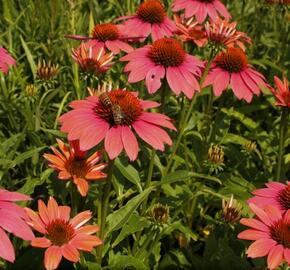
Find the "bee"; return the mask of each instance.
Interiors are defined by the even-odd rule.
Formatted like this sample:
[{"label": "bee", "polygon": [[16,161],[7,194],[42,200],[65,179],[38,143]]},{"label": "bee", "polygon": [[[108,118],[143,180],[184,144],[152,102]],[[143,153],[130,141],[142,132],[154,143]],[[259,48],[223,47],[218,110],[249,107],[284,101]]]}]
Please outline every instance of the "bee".
[{"label": "bee", "polygon": [[122,124],[123,118],[124,118],[123,115],[121,108],[118,104],[114,104],[111,106],[113,117],[114,122],[117,126],[118,125]]},{"label": "bee", "polygon": [[110,99],[109,95],[105,92],[99,95],[99,100],[102,105],[106,107],[111,107],[112,105],[111,99]]}]

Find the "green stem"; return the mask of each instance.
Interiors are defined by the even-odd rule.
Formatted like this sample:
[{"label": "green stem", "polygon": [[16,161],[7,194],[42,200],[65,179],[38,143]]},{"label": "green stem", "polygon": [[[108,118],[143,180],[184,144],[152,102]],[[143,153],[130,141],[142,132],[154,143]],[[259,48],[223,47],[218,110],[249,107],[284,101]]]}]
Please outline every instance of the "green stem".
[{"label": "green stem", "polygon": [[[189,108],[183,122],[175,144],[173,148],[173,150],[168,160],[167,165],[163,173],[163,176],[167,175],[168,172],[173,161],[173,159],[176,153],[182,138],[184,134],[185,129],[190,118],[192,113],[193,107],[195,103],[197,95],[195,94],[191,101]],[[202,85],[208,73],[212,62],[214,58],[214,53],[212,50],[210,57],[210,58],[206,66],[203,74],[200,81],[200,85]]]},{"label": "green stem", "polygon": [[[105,231],[106,219],[108,212],[111,187],[111,182],[113,175],[114,160],[109,160],[108,169],[108,175],[106,181],[105,189],[103,193],[102,200],[100,203],[101,213],[101,215],[99,221],[100,230],[99,232],[99,236],[104,242]],[[101,245],[97,250],[97,259],[100,264],[101,264],[102,260],[102,255],[103,245]]]},{"label": "green stem", "polygon": [[289,113],[288,108],[283,108],[282,114],[281,116],[279,136],[280,136],[279,141],[278,161],[277,164],[276,181],[281,181],[281,171],[283,160],[284,146],[285,136],[286,134],[288,117]]}]

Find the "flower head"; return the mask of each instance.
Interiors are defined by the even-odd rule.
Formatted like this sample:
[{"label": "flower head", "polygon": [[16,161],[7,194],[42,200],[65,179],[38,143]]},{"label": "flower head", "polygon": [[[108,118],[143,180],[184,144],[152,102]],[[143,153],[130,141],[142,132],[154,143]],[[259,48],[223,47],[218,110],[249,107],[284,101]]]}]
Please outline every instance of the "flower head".
[{"label": "flower head", "polygon": [[101,152],[96,152],[87,158],[86,155],[86,151],[81,151],[79,147],[79,141],[70,141],[70,147],[67,147],[61,140],[57,139],[58,147],[59,145],[60,153],[56,148],[52,146],[51,148],[54,154],[44,154],[44,158],[50,162],[49,166],[58,171],[59,171],[58,178],[62,180],[72,180],[75,185],[82,196],[86,196],[88,192],[88,182],[91,181],[103,179],[107,175],[101,171],[106,167],[106,164],[102,163],[97,164],[101,157]]},{"label": "flower head", "polygon": [[6,74],[8,72],[9,66],[17,65],[15,59],[11,57],[5,48],[0,47],[0,71],[1,71]]},{"label": "flower head", "polygon": [[231,17],[228,11],[225,6],[224,6],[220,0],[174,0],[172,6],[172,10],[173,12],[177,12],[184,9],[185,11],[185,17],[188,18],[195,16],[196,20],[200,23],[204,22],[208,15],[211,20],[215,21],[221,16],[226,19],[229,20]]},{"label": "flower head", "polygon": [[212,43],[217,46],[228,47],[238,47],[245,51],[245,43],[250,44],[251,44],[251,39],[243,32],[237,31],[236,27],[237,23],[235,22],[231,22],[231,23],[226,20],[218,19],[217,21],[213,22],[208,22],[205,24],[205,28],[206,34],[208,41]]},{"label": "flower head", "polygon": [[179,95],[182,91],[188,98],[192,98],[195,91],[199,91],[200,87],[196,77],[200,76],[203,63],[195,57],[188,54],[185,51],[177,40],[170,38],[164,38],[157,40],[151,45],[147,45],[132,52],[121,58],[121,61],[129,61],[124,70],[129,73],[128,81],[132,83],[140,81],[144,79],[149,93],[155,93],[161,86],[161,80],[166,76],[167,81],[172,91]]},{"label": "flower head", "polygon": [[252,99],[254,94],[259,96],[260,92],[260,86],[266,86],[264,76],[258,72],[254,70],[248,62],[247,56],[243,50],[239,48],[231,47],[217,55],[213,63],[211,70],[205,80],[203,87],[210,85],[213,85],[213,89],[215,96],[220,96],[224,90],[226,90],[229,84],[230,85],[235,95],[239,99],[245,99],[249,103]]},{"label": "flower head", "polygon": [[234,223],[238,221],[240,219],[241,215],[241,207],[238,203],[233,197],[233,194],[229,200],[222,200],[222,206],[223,216],[225,220],[226,221],[230,223]]},{"label": "flower head", "polygon": [[164,7],[162,3],[158,0],[147,0],[140,4],[137,10],[135,15],[122,17],[119,19],[125,19],[124,26],[124,30],[128,36],[135,37],[140,37],[142,41],[151,34],[153,41],[165,37],[169,37],[173,35],[173,33],[176,29],[174,22],[168,18]]},{"label": "flower head", "polygon": [[176,33],[180,39],[184,42],[194,42],[197,46],[202,47],[207,43],[207,40],[206,33],[203,26],[201,25],[196,21],[194,21],[193,17],[188,20],[187,21],[183,19],[176,15],[174,15],[174,17],[177,29]]},{"label": "flower head", "polygon": [[26,223],[28,217],[24,209],[13,202],[18,201],[26,201],[30,200],[30,197],[20,193],[14,192],[10,192],[4,189],[0,189],[0,251],[0,257],[10,262],[14,262],[15,258],[15,254],[14,249],[10,240],[6,234],[4,230],[17,236],[25,240],[33,240],[34,236],[30,228]]},{"label": "flower head", "polygon": [[257,216],[256,218],[244,218],[240,220],[240,223],[251,228],[241,232],[238,236],[238,238],[248,240],[255,240],[249,247],[247,251],[247,255],[252,258],[267,256],[267,263],[270,270],[276,269],[284,259],[290,265],[290,210],[288,210],[283,214],[279,209],[272,205],[268,205],[263,210],[254,204],[250,203],[249,205],[251,209]]},{"label": "flower head", "polygon": [[253,191],[254,197],[249,199],[248,201],[249,203],[253,203],[260,207],[263,207],[267,205],[272,205],[276,207],[282,211],[286,211],[290,209],[290,182],[287,183],[287,185],[277,182],[268,182],[270,183],[266,183],[266,188],[256,189],[258,190]]},{"label": "flower head", "polygon": [[275,97],[277,101],[276,104],[278,106],[286,107],[290,108],[290,91],[289,84],[286,78],[284,77],[282,82],[276,75],[274,78],[274,81],[276,86],[276,90],[272,88],[270,88],[271,91]]},{"label": "flower head", "polygon": [[133,49],[130,45],[125,42],[129,39],[128,37],[125,33],[122,25],[118,25],[111,23],[104,23],[102,24],[97,24],[92,31],[91,37],[82,36],[78,35],[66,35],[67,38],[70,38],[78,40],[88,40],[90,39],[94,41],[92,42],[106,48],[110,51],[116,54],[120,53],[120,51],[131,52]]},{"label": "flower head", "polygon": [[44,259],[44,263],[46,270],[53,270],[57,268],[63,256],[68,260],[72,262],[76,262],[80,260],[79,250],[91,252],[95,246],[101,245],[102,241],[96,236],[91,235],[95,233],[100,229],[97,225],[90,225],[82,226],[92,218],[92,213],[89,211],[85,211],[78,214],[70,220],[70,214],[71,208],[67,206],[59,206],[53,197],[50,197],[47,205],[41,200],[38,201],[38,213],[26,207],[26,211],[30,219],[27,223],[35,230],[41,234],[43,234],[43,237],[35,237],[31,242],[32,247],[46,248]]},{"label": "flower head", "polygon": [[37,71],[37,75],[40,79],[45,80],[51,80],[59,73],[59,69],[58,65],[55,65],[50,62],[50,60],[47,64],[44,59],[43,61],[38,63]]},{"label": "flower head", "polygon": [[172,142],[168,134],[158,126],[166,127],[173,130],[176,130],[167,116],[157,113],[145,112],[145,109],[158,106],[159,104],[155,102],[138,99],[137,93],[118,89],[106,92],[99,96],[92,96],[88,97],[84,100],[73,101],[70,105],[73,110],[61,116],[60,121],[62,124],[61,130],[68,133],[69,140],[79,139],[80,147],[81,150],[87,150],[97,145],[104,139],[105,149],[111,159],[116,158],[124,148],[130,160],[136,160],[138,153],[138,143],[136,137],[132,131],[133,130],[146,142],[154,148],[163,151],[165,143],[171,145]]},{"label": "flower head", "polygon": [[74,60],[78,63],[83,72],[99,75],[106,72],[112,65],[113,54],[111,53],[106,54],[104,49],[102,45],[91,40],[81,44],[77,49],[73,50],[72,51],[72,56]]}]

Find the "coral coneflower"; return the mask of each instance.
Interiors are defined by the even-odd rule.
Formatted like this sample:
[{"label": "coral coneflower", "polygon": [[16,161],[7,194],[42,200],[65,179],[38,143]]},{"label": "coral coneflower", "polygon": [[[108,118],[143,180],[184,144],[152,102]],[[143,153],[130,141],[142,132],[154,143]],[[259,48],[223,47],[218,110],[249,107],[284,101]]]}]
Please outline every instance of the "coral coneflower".
[{"label": "coral coneflower", "polygon": [[219,54],[218,54],[213,63],[212,68],[205,80],[203,87],[210,85],[213,85],[213,89],[215,96],[220,96],[225,89],[230,85],[235,95],[239,99],[245,99],[249,103],[253,99],[253,94],[258,95],[260,94],[260,90],[259,86],[263,86],[266,87],[265,80],[264,76],[258,72],[254,70],[248,62],[247,57],[245,53],[242,49],[230,47],[225,51],[223,51]]},{"label": "coral coneflower", "polygon": [[38,201],[38,213],[26,207],[26,211],[30,218],[27,222],[32,228],[41,234],[43,234],[43,237],[35,237],[31,242],[32,247],[46,248],[44,259],[44,265],[47,270],[53,270],[57,268],[62,258],[63,257],[72,262],[78,262],[80,259],[80,254],[78,250],[89,252],[91,252],[95,246],[98,246],[102,244],[102,240],[92,234],[96,233],[100,228],[96,225],[90,225],[82,226],[92,218],[92,213],[89,211],[85,211],[77,214],[74,218],[70,219],[71,208],[67,206],[59,206],[53,197],[50,197],[47,205],[41,200]]},{"label": "coral coneflower", "polygon": [[128,81],[132,83],[140,81],[144,79],[149,93],[155,93],[161,86],[161,80],[166,76],[167,81],[172,91],[178,95],[182,92],[189,98],[192,98],[195,91],[200,91],[200,86],[195,76],[200,76],[203,63],[195,57],[188,54],[185,51],[177,40],[170,38],[163,38],[156,41],[151,45],[147,45],[132,52],[121,58],[121,61],[129,61],[124,70],[129,73]]},{"label": "coral coneflower", "polygon": [[118,25],[111,23],[102,23],[104,24],[99,24],[95,25],[94,29],[92,30],[91,37],[82,36],[78,35],[66,35],[67,38],[70,38],[78,40],[87,40],[91,39],[92,40],[96,43],[101,45],[116,54],[120,53],[120,51],[130,52],[134,49],[126,42],[128,40],[128,36],[125,33],[122,25]]},{"label": "coral coneflower", "polygon": [[226,19],[229,20],[231,17],[228,11],[221,1],[219,0],[174,0],[172,6],[173,6],[172,10],[173,12],[177,12],[184,9],[185,11],[185,17],[188,18],[195,16],[196,20],[200,23],[204,22],[208,15],[211,20],[215,21],[221,16]]},{"label": "coral coneflower", "polygon": [[207,40],[206,32],[205,31],[203,26],[201,26],[196,20],[195,22],[193,18],[188,19],[187,21],[183,19],[176,15],[174,15],[174,19],[176,24],[177,29],[176,33],[180,39],[184,42],[192,42],[196,44],[197,46],[202,47],[206,44]]},{"label": "coral coneflower", "polygon": [[258,206],[263,207],[267,205],[272,205],[278,208],[282,211],[284,211],[290,209],[290,182],[287,183],[287,185],[277,182],[268,182],[270,183],[266,183],[266,188],[264,188],[258,189],[252,192],[255,196],[254,197],[249,199],[247,202],[256,204]]},{"label": "coral coneflower", "polygon": [[1,48],[0,46],[0,71],[4,72],[2,73],[7,73],[9,69],[9,67],[15,65],[16,63],[15,59],[11,56],[9,54],[5,48]]},{"label": "coral coneflower", "polygon": [[225,20],[219,19],[215,22],[208,22],[205,24],[205,28],[206,34],[208,41],[212,43],[217,46],[230,47],[238,47],[245,51],[245,43],[250,44],[251,44],[251,39],[243,32],[237,31],[236,27],[237,23],[235,22],[231,22],[231,23]]},{"label": "coral coneflower", "polygon": [[254,240],[255,242],[250,245],[247,251],[247,255],[252,258],[262,257],[267,256],[267,263],[270,270],[276,269],[284,259],[290,265],[290,235],[289,231],[290,225],[290,210],[289,210],[283,214],[276,206],[269,205],[262,209],[255,205],[250,203],[250,208],[257,216],[257,218],[244,218],[240,220],[240,223],[251,228],[241,232],[238,236],[238,238],[248,240]]},{"label": "coral coneflower", "polygon": [[43,154],[44,158],[50,162],[49,166],[58,171],[59,171],[58,178],[62,180],[72,180],[75,185],[82,196],[86,196],[88,192],[88,182],[102,179],[107,176],[107,175],[101,171],[107,166],[103,163],[96,164],[100,161],[101,156],[101,152],[96,152],[89,157],[86,157],[86,151],[81,151],[79,147],[79,141],[70,141],[70,147],[67,147],[61,140],[57,139],[58,146],[61,152],[59,152],[56,148],[52,146],[51,148],[54,154]]},{"label": "coral coneflower", "polygon": [[174,22],[170,19],[169,19],[167,15],[164,7],[162,3],[158,0],[147,0],[140,4],[137,10],[135,15],[129,16],[124,16],[118,19],[120,20],[125,19],[124,26],[124,31],[130,36],[134,37],[138,36],[143,40],[151,34],[153,41],[165,37],[171,37],[176,29]]},{"label": "coral coneflower", "polygon": [[87,73],[91,73],[97,75],[99,75],[106,72],[112,65],[113,54],[111,53],[106,54],[105,51],[104,47],[100,44],[91,40],[81,44],[77,49],[73,50],[72,51],[72,56],[74,60],[78,63],[82,71]]},{"label": "coral coneflower", "polygon": [[145,112],[144,109],[155,107],[159,105],[155,102],[138,99],[136,93],[118,89],[103,94],[100,96],[92,96],[88,97],[84,100],[73,101],[70,105],[73,110],[61,116],[60,121],[62,124],[61,130],[68,133],[69,140],[79,139],[80,145],[80,149],[85,150],[89,149],[100,143],[104,139],[105,148],[111,160],[116,158],[124,148],[130,160],[136,160],[138,153],[138,143],[136,137],[132,131],[133,130],[146,142],[154,148],[163,151],[165,143],[171,145],[172,141],[168,135],[160,126],[166,127],[175,131],[175,128],[168,117],[162,114],[156,113]]},{"label": "coral coneflower", "polygon": [[282,82],[277,76],[274,76],[274,80],[276,88],[276,90],[272,88],[270,88],[277,101],[276,104],[278,106],[286,107],[290,108],[290,90],[288,80],[284,77]]},{"label": "coral coneflower", "polygon": [[16,192],[10,192],[4,189],[0,189],[0,251],[0,257],[10,262],[14,262],[15,258],[15,254],[14,249],[11,242],[9,238],[6,234],[4,230],[15,235],[16,236],[21,238],[24,240],[33,240],[34,236],[30,228],[26,223],[28,217],[24,209],[13,202],[18,201],[26,201],[31,200],[29,196]]}]

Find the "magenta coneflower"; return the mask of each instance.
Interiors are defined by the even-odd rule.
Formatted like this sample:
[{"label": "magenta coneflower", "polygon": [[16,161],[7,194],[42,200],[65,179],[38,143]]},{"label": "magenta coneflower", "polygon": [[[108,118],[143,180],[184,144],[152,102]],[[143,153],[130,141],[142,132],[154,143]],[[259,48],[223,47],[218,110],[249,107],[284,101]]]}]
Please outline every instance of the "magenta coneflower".
[{"label": "magenta coneflower", "polygon": [[126,40],[128,40],[128,36],[124,33],[123,27],[122,25],[118,25],[111,23],[105,23],[101,24],[96,24],[92,32],[91,37],[82,36],[78,35],[66,35],[66,37],[78,40],[87,40],[91,39],[96,43],[102,44],[101,45],[116,54],[120,53],[120,51],[130,52],[134,49],[128,44],[127,44]]},{"label": "magenta coneflower", "polygon": [[258,189],[252,192],[255,196],[254,197],[249,199],[248,202],[256,204],[258,206],[263,207],[267,205],[272,205],[278,208],[282,211],[284,211],[290,209],[290,182],[287,183],[287,185],[277,182],[268,182],[270,183],[266,183],[267,188],[264,188]]},{"label": "magenta coneflower", "polygon": [[27,222],[32,228],[41,234],[43,234],[43,237],[36,237],[30,242],[33,247],[45,248],[44,263],[46,270],[52,270],[57,269],[62,258],[63,257],[72,262],[78,262],[80,259],[80,255],[79,250],[88,252],[92,252],[93,248],[102,244],[102,240],[91,234],[95,234],[100,228],[96,225],[90,225],[82,226],[92,218],[92,213],[89,211],[85,211],[77,214],[74,218],[70,219],[71,208],[67,206],[59,206],[53,197],[50,197],[47,207],[42,200],[38,200],[38,213],[26,207],[26,211],[30,218]]},{"label": "magenta coneflower", "polygon": [[202,47],[207,43],[207,38],[206,33],[203,26],[201,25],[196,21],[195,22],[193,18],[188,19],[187,21],[183,19],[176,15],[174,15],[174,19],[176,24],[177,29],[176,33],[180,39],[184,42],[192,42],[196,44],[197,46]]},{"label": "magenta coneflower", "polygon": [[147,0],[142,3],[138,8],[135,15],[129,16],[124,16],[118,19],[120,20],[125,19],[124,26],[124,30],[129,36],[134,37],[140,37],[141,40],[143,40],[151,34],[153,41],[165,37],[171,37],[176,29],[176,27],[173,21],[169,19],[167,15],[164,7],[162,3],[158,0]]},{"label": "magenta coneflower", "polygon": [[24,240],[33,240],[34,236],[31,230],[27,224],[26,225],[26,220],[28,220],[28,217],[24,209],[16,204],[14,203],[17,201],[26,201],[31,200],[29,196],[16,192],[10,192],[4,189],[0,189],[0,257],[10,262],[15,262],[15,254],[13,246],[9,238],[5,232],[6,231],[13,234],[18,237],[22,238]]},{"label": "magenta coneflower", "polygon": [[212,66],[211,70],[205,80],[203,87],[210,85],[213,85],[214,96],[220,96],[225,89],[230,85],[235,95],[239,99],[245,99],[249,103],[253,99],[253,94],[258,95],[260,94],[260,86],[266,87],[265,80],[264,76],[260,73],[254,70],[248,62],[247,57],[243,50],[239,48],[234,48],[230,47],[225,51],[221,52],[215,59]]},{"label": "magenta coneflower", "polygon": [[80,67],[83,72],[91,73],[97,75],[99,75],[106,72],[112,65],[113,54],[111,53],[106,54],[105,51],[104,47],[99,43],[95,42],[91,40],[81,44],[77,49],[72,50],[72,58],[78,63]]},{"label": "magenta coneflower", "polygon": [[177,12],[184,9],[185,11],[185,17],[188,18],[194,16],[199,23],[201,23],[209,16],[211,20],[215,21],[216,20],[221,16],[226,19],[229,20],[231,17],[228,11],[225,6],[224,6],[220,0],[174,0],[172,6],[173,6],[172,11]]},{"label": "magenta coneflower", "polygon": [[238,47],[245,51],[245,44],[251,44],[251,38],[247,36],[244,32],[237,31],[236,27],[237,23],[235,22],[231,22],[231,23],[225,20],[219,19],[217,21],[213,22],[208,22],[205,24],[205,28],[206,34],[208,41],[214,44],[214,45],[226,47]]},{"label": "magenta coneflower", "polygon": [[135,83],[144,79],[149,93],[155,93],[161,86],[161,81],[165,76],[170,87],[174,93],[178,95],[182,92],[189,98],[192,98],[195,91],[200,91],[200,86],[195,76],[201,76],[201,69],[204,65],[201,61],[185,52],[181,45],[177,40],[170,38],[163,38],[156,41],[151,45],[147,45],[132,52],[121,58],[121,61],[129,61],[124,70],[129,73],[128,81],[131,83]]},{"label": "magenta coneflower", "polygon": [[277,208],[275,206],[269,205],[262,209],[251,203],[249,205],[251,209],[257,216],[257,218],[244,218],[240,220],[240,223],[250,227],[250,229],[244,231],[239,234],[237,238],[248,240],[254,240],[255,242],[250,245],[247,251],[247,255],[252,258],[262,257],[267,256],[267,263],[270,270],[276,269],[284,259],[290,266],[290,235],[289,231],[290,225],[290,210],[287,210],[284,214]]},{"label": "magenta coneflower", "polygon": [[160,105],[155,102],[138,99],[136,93],[118,89],[96,96],[92,96],[88,97],[84,100],[73,101],[70,105],[73,110],[61,116],[60,121],[62,124],[61,131],[68,133],[68,140],[74,140],[79,139],[80,145],[80,149],[84,151],[97,145],[104,139],[105,149],[111,159],[116,158],[124,148],[130,160],[136,160],[139,148],[136,137],[132,130],[134,130],[141,138],[155,149],[163,151],[165,143],[171,145],[172,141],[168,135],[160,126],[166,127],[173,130],[176,130],[168,117],[162,114],[146,112],[143,110]]},{"label": "magenta coneflower", "polygon": [[51,146],[51,148],[54,154],[43,154],[44,158],[50,162],[49,166],[57,171],[59,171],[58,178],[62,180],[72,180],[75,185],[76,185],[79,192],[82,196],[86,196],[88,192],[88,182],[92,181],[103,180],[107,175],[101,171],[106,167],[106,163],[98,163],[101,158],[101,152],[94,152],[91,156],[87,157],[87,152],[80,150],[78,141],[70,141],[70,147],[67,147],[61,140],[57,139],[58,146],[61,152],[58,151],[55,147]]},{"label": "magenta coneflower", "polygon": [[5,48],[1,48],[0,46],[0,71],[4,72],[2,73],[7,73],[9,69],[9,66],[12,66],[16,64],[16,63],[15,59],[11,57]]},{"label": "magenta coneflower", "polygon": [[290,108],[290,90],[288,80],[284,77],[282,82],[277,76],[274,76],[274,80],[276,87],[276,89],[270,88],[271,91],[275,97],[277,101],[276,104],[278,106],[286,107]]}]

